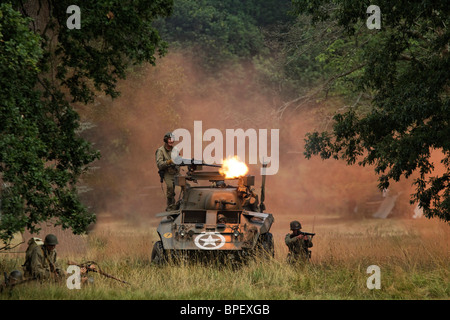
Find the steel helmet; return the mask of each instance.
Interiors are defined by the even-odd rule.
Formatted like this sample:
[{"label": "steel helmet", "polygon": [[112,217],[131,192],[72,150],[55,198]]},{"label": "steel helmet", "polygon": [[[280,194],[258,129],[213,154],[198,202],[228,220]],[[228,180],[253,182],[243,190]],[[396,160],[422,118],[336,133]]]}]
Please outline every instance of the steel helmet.
[{"label": "steel helmet", "polygon": [[18,270],[14,270],[10,273],[9,278],[9,279],[17,281],[21,281],[23,278],[22,272]]},{"label": "steel helmet", "polygon": [[292,221],[290,224],[290,229],[293,230],[298,230],[302,228],[300,222],[296,221]]},{"label": "steel helmet", "polygon": [[58,243],[57,237],[56,236],[52,234],[48,234],[45,238],[44,243],[46,245],[57,245]]},{"label": "steel helmet", "polygon": [[171,138],[172,138],[173,140],[174,136],[172,132],[168,132],[164,135],[164,139],[163,139],[165,143],[167,143],[170,137]]}]

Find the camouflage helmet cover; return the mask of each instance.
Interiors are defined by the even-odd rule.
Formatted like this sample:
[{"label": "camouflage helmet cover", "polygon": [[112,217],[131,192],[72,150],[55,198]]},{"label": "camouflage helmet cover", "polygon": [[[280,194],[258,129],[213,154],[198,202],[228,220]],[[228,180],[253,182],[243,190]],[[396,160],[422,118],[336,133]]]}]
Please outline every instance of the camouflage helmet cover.
[{"label": "camouflage helmet cover", "polygon": [[57,237],[56,236],[52,234],[49,234],[45,237],[44,244],[49,245],[57,245],[58,243]]},{"label": "camouflage helmet cover", "polygon": [[296,221],[292,221],[290,224],[290,229],[293,230],[298,230],[302,228],[300,222]]}]

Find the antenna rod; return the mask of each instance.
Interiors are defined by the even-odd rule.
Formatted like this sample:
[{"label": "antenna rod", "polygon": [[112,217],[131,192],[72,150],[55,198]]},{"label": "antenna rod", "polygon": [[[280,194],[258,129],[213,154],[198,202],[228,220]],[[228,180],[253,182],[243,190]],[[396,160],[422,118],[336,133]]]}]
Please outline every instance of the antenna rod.
[{"label": "antenna rod", "polygon": [[265,187],[266,171],[267,163],[264,162],[264,158],[263,157],[263,161],[262,168],[263,166],[262,178],[261,193],[261,197],[260,212],[264,212],[265,208],[264,202],[265,200]]}]

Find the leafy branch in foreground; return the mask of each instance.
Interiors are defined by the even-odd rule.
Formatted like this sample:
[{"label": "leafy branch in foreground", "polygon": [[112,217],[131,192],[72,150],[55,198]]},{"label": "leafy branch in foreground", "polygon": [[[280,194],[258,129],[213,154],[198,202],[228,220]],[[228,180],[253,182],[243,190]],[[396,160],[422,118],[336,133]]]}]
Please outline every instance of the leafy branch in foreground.
[{"label": "leafy branch in foreground", "polygon": [[[402,177],[409,177],[417,173],[419,177],[414,180],[416,191],[411,200],[419,204],[428,218],[436,217],[450,222],[450,101],[449,97],[450,79],[450,56],[449,51],[450,33],[447,27],[450,23],[450,8],[442,3],[430,0],[404,2],[378,1],[382,14],[382,29],[378,31],[366,31],[372,33],[372,39],[362,46],[359,52],[366,63],[354,86],[360,91],[369,90],[374,93],[371,110],[364,115],[359,115],[356,108],[335,115],[332,132],[315,132],[307,134],[305,156],[319,155],[325,159],[332,157],[346,160],[348,164],[373,165],[379,176],[379,188],[388,188],[390,180],[398,181]],[[369,1],[320,1],[293,1],[298,13],[310,14],[314,21],[334,20],[346,30],[347,37],[353,35],[366,20],[365,9],[370,5]],[[437,173],[431,156],[434,151],[439,151],[442,156],[440,162],[444,169],[442,173]]]},{"label": "leafy branch in foreground", "polygon": [[62,0],[44,0],[40,1],[6,1],[0,4],[0,212],[0,239],[7,245],[15,233],[27,229],[31,232],[37,232],[39,223],[49,221],[64,228],[70,228],[77,234],[85,232],[87,226],[95,221],[95,215],[87,210],[78,197],[76,183],[89,164],[100,157],[99,153],[91,147],[90,143],[77,134],[80,127],[80,118],[74,107],[74,103],[91,103],[98,91],[114,98],[118,96],[116,80],[125,78],[127,67],[144,62],[155,63],[155,54],[163,55],[166,51],[166,45],[152,26],[152,22],[156,17],[170,15],[172,6],[172,0],[140,1],[127,2],[119,1],[78,1],[77,5],[82,8],[82,28],[70,30],[65,26],[69,16],[66,11],[72,2]]}]

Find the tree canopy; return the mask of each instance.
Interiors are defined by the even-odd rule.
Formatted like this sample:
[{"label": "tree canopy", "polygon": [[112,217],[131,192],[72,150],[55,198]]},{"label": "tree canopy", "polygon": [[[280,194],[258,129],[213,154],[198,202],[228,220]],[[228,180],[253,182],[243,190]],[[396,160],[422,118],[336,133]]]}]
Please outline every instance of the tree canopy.
[{"label": "tree canopy", "polygon": [[159,19],[155,24],[173,48],[193,49],[202,67],[213,70],[241,59],[249,59],[256,55],[260,54],[265,50],[264,37],[261,28],[282,23],[294,19],[287,14],[290,7],[290,0],[250,0],[245,2],[233,0],[224,1],[216,0],[179,0],[174,3],[174,12],[168,19]]},{"label": "tree canopy", "polygon": [[[350,164],[373,165],[379,176],[379,188],[388,188],[391,181],[418,174],[414,182],[416,191],[411,200],[418,203],[428,218],[437,217],[446,221],[450,220],[450,104],[449,93],[450,61],[449,48],[450,32],[447,27],[450,23],[450,8],[442,1],[425,0],[407,1],[377,1],[381,11],[381,30],[370,30],[366,27],[367,9],[371,3],[366,1],[293,0],[296,13],[310,16],[314,23],[333,21],[343,29],[345,38],[360,44],[353,51],[347,50],[340,60],[347,63],[347,71],[342,74],[352,78],[352,90],[371,93],[371,109],[362,113],[356,105],[336,114],[332,132],[313,132],[307,135],[305,156],[319,155],[324,159],[332,157],[344,159]],[[430,155],[436,150],[442,153],[441,164],[445,171],[439,174],[433,171],[435,167]]]},{"label": "tree canopy", "polygon": [[91,103],[96,93],[102,93],[115,98],[119,93],[116,89],[117,80],[125,78],[127,67],[144,62],[155,64],[155,54],[163,55],[166,51],[166,45],[152,24],[157,17],[170,15],[173,4],[171,0],[142,1],[78,1],[77,5],[81,8],[81,29],[69,29],[65,24],[70,15],[66,12],[72,1],[4,1],[0,6],[0,202],[0,239],[7,243],[16,232],[26,229],[35,232],[40,222],[50,220],[57,225],[72,229],[74,233],[83,233],[88,225],[95,221],[95,215],[87,210],[78,197],[76,184],[80,176],[91,162],[99,158],[99,153],[85,140],[79,136],[80,118],[74,107],[76,103]]}]

